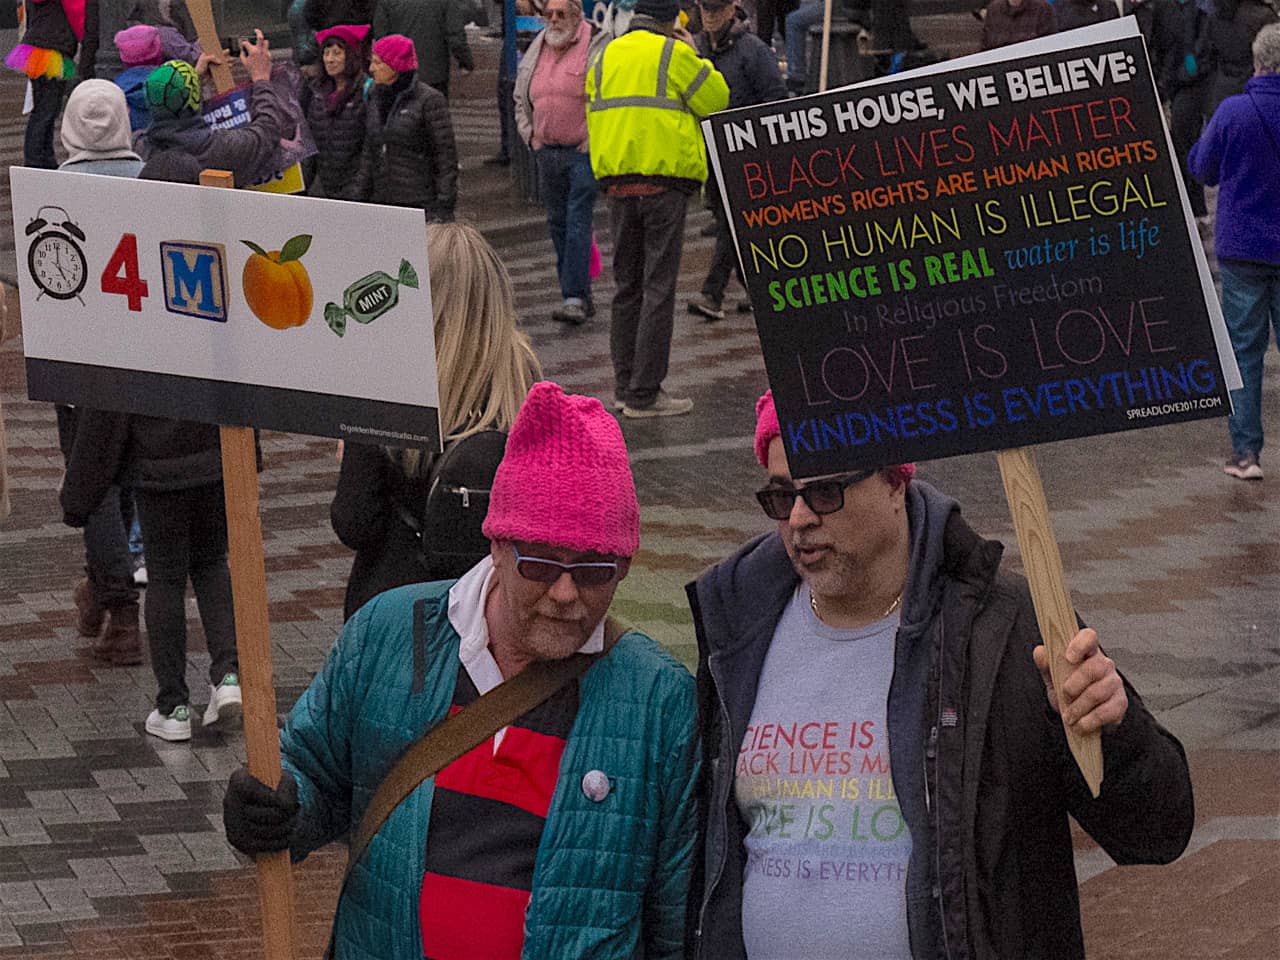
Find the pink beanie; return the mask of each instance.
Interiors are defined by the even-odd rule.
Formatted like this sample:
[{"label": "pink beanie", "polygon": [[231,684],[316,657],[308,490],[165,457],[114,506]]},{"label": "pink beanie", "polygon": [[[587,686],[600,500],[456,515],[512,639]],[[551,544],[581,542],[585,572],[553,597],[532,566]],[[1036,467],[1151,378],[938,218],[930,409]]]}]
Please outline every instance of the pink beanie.
[{"label": "pink beanie", "polygon": [[[781,436],[780,424],[771,388],[758,398],[756,405],[757,420],[754,443],[754,449],[756,457],[761,466],[767,467],[768,459],[768,450],[773,438]],[[908,483],[917,471],[914,462],[883,467],[887,479],[895,487]]]},{"label": "pink beanie", "polygon": [[128,66],[143,65],[159,65],[165,61],[160,34],[156,27],[140,24],[118,32],[114,35],[114,41],[119,51],[122,62]]},{"label": "pink beanie", "polygon": [[413,42],[410,38],[399,34],[392,34],[376,40],[373,45],[373,54],[377,56],[392,69],[399,73],[417,70],[418,62]]},{"label": "pink beanie", "polygon": [[321,50],[327,42],[332,39],[340,40],[353,50],[359,51],[370,30],[370,26],[366,24],[339,24],[316,33],[316,40]]},{"label": "pink beanie", "polygon": [[502,541],[517,540],[551,544],[571,549],[631,557],[639,546],[639,506],[625,444],[617,420],[605,411],[598,398],[566,394],[555,382],[541,381],[532,387],[510,431],[503,460],[495,476],[483,532],[488,539]]}]

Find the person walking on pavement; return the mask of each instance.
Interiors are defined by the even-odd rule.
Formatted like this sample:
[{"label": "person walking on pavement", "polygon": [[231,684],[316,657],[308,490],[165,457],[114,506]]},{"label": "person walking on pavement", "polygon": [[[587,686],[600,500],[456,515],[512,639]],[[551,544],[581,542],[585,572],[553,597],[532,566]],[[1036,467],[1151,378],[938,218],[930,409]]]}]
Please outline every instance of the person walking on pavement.
[{"label": "person walking on pavement", "polygon": [[546,208],[549,229],[556,254],[557,270],[563,304],[552,313],[554,320],[580,325],[594,314],[589,267],[593,215],[597,186],[592,170],[587,133],[585,80],[590,55],[594,50],[592,25],[584,18],[581,0],[548,0],[544,15],[549,25],[533,39],[522,59],[515,83],[515,118],[518,136],[533,149],[539,180],[539,191]]},{"label": "person walking on pavement", "polygon": [[1228,475],[1245,480],[1263,479],[1260,457],[1263,446],[1262,391],[1264,359],[1272,333],[1280,346],[1280,48],[1280,23],[1263,27],[1253,40],[1254,76],[1246,82],[1243,93],[1227,98],[1217,109],[1187,158],[1191,174],[1206,185],[1219,187],[1213,240],[1221,274],[1221,304],[1244,386],[1231,394],[1233,411],[1227,420],[1233,452],[1223,468]]},{"label": "person walking on pavement", "polygon": [[[81,636],[92,639],[91,654],[98,661],[113,665],[134,665],[142,662],[138,597],[128,545],[127,518],[133,514],[131,493],[120,486],[114,473],[99,479],[106,481],[95,507],[84,514],[83,531],[86,576],[72,590],[77,613],[77,631]],[[70,172],[137,178],[144,164],[133,150],[127,104],[122,89],[106,80],[89,79],[81,81],[69,96],[62,118],[61,137],[69,158],[58,169]],[[89,411],[60,404],[56,409],[60,446],[69,469],[79,422]]]},{"label": "person walking on pavement", "polygon": [[1203,185],[1188,173],[1187,155],[1203,129],[1209,88],[1207,67],[1202,50],[1207,15],[1196,0],[1151,0],[1142,6],[1151,7],[1148,47],[1157,88],[1163,102],[1168,105],[1170,132],[1174,150],[1193,214],[1200,224],[1207,223],[1208,213]]},{"label": "person walking on pavement", "polygon": [[437,90],[447,98],[450,86],[451,58],[465,77],[475,68],[465,29],[470,8],[463,0],[378,0],[374,8],[372,27],[375,40],[392,35],[403,35],[410,39],[416,52],[418,79]]},{"label": "person walking on pavement", "polygon": [[[729,110],[787,98],[786,89],[774,54],[749,27],[733,0],[699,0],[703,29],[695,36],[699,55],[709,60],[724,77],[729,89]],[[724,320],[723,299],[730,275],[736,273],[745,289],[745,283],[740,274],[737,254],[716,178],[710,175],[706,181],[707,205],[711,208],[716,227],[716,244],[712,262],[698,298],[688,304],[689,311],[710,321]],[[738,305],[750,310],[749,299]]]},{"label": "person walking on pavement", "polygon": [[76,76],[75,56],[85,32],[85,0],[26,0],[26,27],[21,40],[5,57],[6,66],[25,75],[31,84],[33,106],[26,123],[23,147],[23,162],[26,167],[54,169],[58,166],[54,149],[54,130],[67,86]]},{"label": "person walking on pavement", "polygon": [[365,98],[366,73],[362,52],[369,29],[368,25],[337,25],[316,33],[316,40],[321,50],[322,72],[306,81],[301,104],[317,148],[317,153],[309,192],[312,196],[343,198],[352,190],[361,163],[367,127],[367,104]]},{"label": "person walking on pavement", "polygon": [[[1069,640],[1061,668],[1065,703],[1056,697],[1026,581],[1000,570],[1001,544],[980,538],[962,519],[957,501],[918,479],[911,464],[841,473],[799,483],[791,477],[771,392],[758,401],[754,453],[769,477],[756,498],[777,529],[754,539],[687,587],[698,641],[698,685],[703,729],[705,822],[702,879],[690,896],[699,909],[694,956],[730,960],[748,957],[846,957],[907,958],[1084,958],[1069,816],[1120,863],[1168,863],[1184,851],[1194,826],[1192,787],[1183,748],[1153,717],[1087,628]],[[1063,722],[1082,734],[1100,733],[1105,769],[1100,795],[1094,799],[1067,746]],[[826,794],[812,790],[816,780],[780,771],[809,771],[833,788]]]},{"label": "person walking on pavement", "polygon": [[[447,443],[486,430],[509,431],[531,385],[541,376],[541,369],[527,336],[518,328],[513,289],[503,261],[475,227],[468,224],[438,223],[427,226],[427,246],[440,398],[441,429]],[[331,524],[340,541],[355,551],[344,604],[344,622],[375,595],[398,586],[460,575],[464,570],[427,569],[419,536],[434,458],[416,449],[393,449],[347,441],[344,445],[337,488],[330,510]]]},{"label": "person walking on pavement", "polygon": [[[292,711],[280,736],[283,775],[272,791],[242,768],[230,778],[224,801],[225,836],[234,847],[250,855],[288,849],[295,861],[329,842],[366,835],[361,821],[393,763],[452,713],[466,720],[492,701],[558,664],[586,669],[425,781],[398,803],[360,856],[355,852],[334,923],[335,956],[347,960],[430,957],[569,958],[674,960],[683,957],[690,871],[695,855],[697,744],[693,680],[682,666],[639,631],[622,631],[605,615],[639,545],[639,507],[620,425],[594,397],[566,395],[556,383],[534,384],[512,428],[483,525],[491,552],[460,579],[389,590],[366,605],[348,622],[319,674]],[[564,663],[576,653],[593,658]]]},{"label": "person walking on pavement", "polygon": [[641,418],[686,414],[694,407],[691,399],[668,396],[661,388],[668,371],[676,289],[689,196],[699,190],[707,174],[706,155],[698,120],[727,106],[730,93],[724,78],[710,62],[698,56],[690,35],[675,23],[680,9],[676,0],[638,0],[628,32],[610,41],[593,61],[587,73],[588,123],[593,173],[609,195],[614,244],[613,261],[616,289],[612,304],[610,347],[615,376],[615,407],[626,417]]},{"label": "person walking on pavement", "polygon": [[360,168],[346,199],[423,209],[428,220],[452,221],[457,198],[458,162],[448,103],[443,93],[416,77],[418,65],[413,42],[405,36],[389,35],[374,41],[370,70],[373,83],[368,96],[366,133]]},{"label": "person walking on pavement", "polygon": [[1209,72],[1209,87],[1205,113],[1206,117],[1211,116],[1226,98],[1242,92],[1248,80],[1255,71],[1252,43],[1264,25],[1277,22],[1278,14],[1273,5],[1262,0],[1212,0],[1205,28],[1203,44],[1203,56]]}]

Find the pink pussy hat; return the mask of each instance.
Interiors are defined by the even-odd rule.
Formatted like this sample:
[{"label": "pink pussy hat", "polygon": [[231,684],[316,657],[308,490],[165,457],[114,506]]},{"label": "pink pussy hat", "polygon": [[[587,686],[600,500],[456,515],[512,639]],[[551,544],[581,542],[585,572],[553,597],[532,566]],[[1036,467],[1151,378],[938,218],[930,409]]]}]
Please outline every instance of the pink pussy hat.
[{"label": "pink pussy hat", "polygon": [[165,59],[163,52],[161,39],[158,29],[153,26],[140,24],[118,32],[114,36],[114,41],[118,49],[122,62],[128,66],[143,65],[160,65]]},{"label": "pink pussy hat", "polygon": [[399,34],[392,34],[376,40],[373,45],[372,52],[397,73],[417,70],[418,62],[413,42],[410,38]]},{"label": "pink pussy hat", "polygon": [[[754,442],[754,450],[757,460],[762,467],[767,467],[769,446],[774,438],[781,435],[780,424],[771,389],[758,398],[755,409],[757,418]],[[894,487],[907,483],[915,476],[916,467],[913,462],[884,467],[889,474],[889,479]]]},{"label": "pink pussy hat", "polygon": [[618,423],[595,397],[566,394],[556,382],[541,381],[532,387],[510,431],[503,460],[495,476],[483,532],[490,540],[547,543],[574,550],[631,557],[639,545],[639,507],[625,443]]},{"label": "pink pussy hat", "polygon": [[353,50],[358,51],[370,31],[370,24],[340,24],[317,32],[315,36],[318,45],[323,49],[324,45],[331,39],[337,39],[342,41]]}]

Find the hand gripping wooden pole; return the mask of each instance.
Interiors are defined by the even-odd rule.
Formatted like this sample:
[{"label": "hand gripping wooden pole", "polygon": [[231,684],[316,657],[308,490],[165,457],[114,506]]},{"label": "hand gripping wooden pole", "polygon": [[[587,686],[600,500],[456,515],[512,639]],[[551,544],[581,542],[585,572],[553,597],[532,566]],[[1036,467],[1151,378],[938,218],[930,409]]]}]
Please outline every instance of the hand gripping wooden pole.
[{"label": "hand gripping wooden pole", "polygon": [[[221,427],[221,448],[230,566],[249,773],[269,786],[276,787],[282,777],[269,628],[267,587],[259,508],[259,493],[253,429],[246,427]],[[258,884],[265,960],[296,960],[294,933],[294,899],[290,861],[288,851],[257,856]],[[203,171],[199,179],[202,186],[233,187],[233,175],[225,171]]]},{"label": "hand gripping wooden pole", "polygon": [[[998,462],[1040,630],[1049,659],[1053,684],[1060,704],[1064,703],[1062,688],[1066,665],[1063,655],[1070,640],[1077,631],[1077,620],[1066,585],[1062,563],[1040,477],[1032,449],[1022,447],[997,452]],[[1103,761],[1100,734],[1081,735],[1064,724],[1068,745],[1094,797],[1098,797],[1103,777]]]},{"label": "hand gripping wooden pole", "polygon": [[[198,40],[204,53],[216,54],[221,51],[221,41],[218,34],[212,10],[211,0],[187,0],[187,8],[197,32]],[[214,64],[210,68],[216,91],[220,94],[232,89],[234,82],[230,66]],[[239,55],[240,50],[231,51],[233,56]]]}]

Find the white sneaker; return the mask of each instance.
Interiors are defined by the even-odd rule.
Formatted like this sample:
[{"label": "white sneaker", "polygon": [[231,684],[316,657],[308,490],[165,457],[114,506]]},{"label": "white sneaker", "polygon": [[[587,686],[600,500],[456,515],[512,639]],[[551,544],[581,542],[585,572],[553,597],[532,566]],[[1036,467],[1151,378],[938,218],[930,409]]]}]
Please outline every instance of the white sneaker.
[{"label": "white sneaker", "polygon": [[162,715],[158,709],[153,709],[146,720],[145,727],[147,733],[164,740],[173,742],[191,740],[190,712],[188,705],[178,705],[168,716]]},{"label": "white sneaker", "polygon": [[675,416],[689,413],[694,407],[692,399],[671,397],[660,390],[653,404],[649,406],[637,408],[628,404],[624,406],[622,412],[625,417],[632,418],[642,418]]},{"label": "white sneaker", "polygon": [[208,726],[216,723],[221,719],[239,718],[242,714],[242,696],[237,673],[227,673],[219,684],[210,687],[210,700],[203,717],[203,725]]}]

